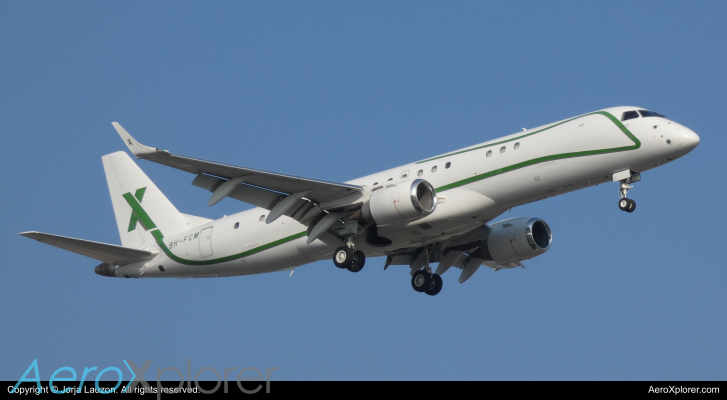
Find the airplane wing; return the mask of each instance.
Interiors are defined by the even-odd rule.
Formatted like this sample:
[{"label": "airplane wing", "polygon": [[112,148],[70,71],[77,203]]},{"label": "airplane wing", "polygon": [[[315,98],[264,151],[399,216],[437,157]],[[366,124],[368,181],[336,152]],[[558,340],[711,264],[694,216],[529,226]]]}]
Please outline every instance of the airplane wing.
[{"label": "airplane wing", "polygon": [[119,266],[152,259],[159,253],[133,249],[115,245],[96,242],[49,234],[38,232],[24,232],[18,234],[65,250],[66,250],[117,266]]},{"label": "airplane wing", "polygon": [[133,154],[137,157],[199,175],[192,184],[212,191],[213,195],[208,203],[210,206],[228,196],[272,211],[267,222],[271,222],[281,215],[297,215],[299,220],[315,206],[321,209],[325,209],[349,204],[362,196],[363,187],[349,184],[332,182],[209,161],[173,154],[168,151],[150,147],[140,144],[116,121],[112,124]]}]

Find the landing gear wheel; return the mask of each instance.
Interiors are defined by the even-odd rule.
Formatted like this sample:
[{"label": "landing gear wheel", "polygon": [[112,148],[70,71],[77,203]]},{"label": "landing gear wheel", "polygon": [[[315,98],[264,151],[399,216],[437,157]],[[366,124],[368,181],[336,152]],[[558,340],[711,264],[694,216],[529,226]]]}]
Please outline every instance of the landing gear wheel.
[{"label": "landing gear wheel", "polygon": [[335,265],[339,268],[346,268],[353,263],[354,259],[354,250],[347,246],[338,247],[334,253],[333,260]]},{"label": "landing gear wheel", "polygon": [[623,211],[628,211],[631,206],[631,200],[627,198],[623,198],[619,200],[618,207]]},{"label": "landing gear wheel", "polygon": [[427,295],[434,296],[438,294],[441,290],[443,286],[443,282],[441,277],[437,274],[433,274],[431,280],[432,282],[430,286],[425,292]]},{"label": "landing gear wheel", "polygon": [[365,256],[363,252],[357,249],[354,253],[353,257],[353,261],[347,268],[349,271],[354,272],[358,272],[364,267],[365,261]]},{"label": "landing gear wheel", "polygon": [[633,199],[629,199],[629,204],[630,202],[629,208],[626,210],[629,214],[630,213],[634,211],[636,207],[636,203]]},{"label": "landing gear wheel", "polygon": [[425,292],[425,290],[429,289],[432,283],[432,278],[431,280],[430,274],[422,270],[418,270],[412,277],[411,283],[414,290],[418,292]]}]

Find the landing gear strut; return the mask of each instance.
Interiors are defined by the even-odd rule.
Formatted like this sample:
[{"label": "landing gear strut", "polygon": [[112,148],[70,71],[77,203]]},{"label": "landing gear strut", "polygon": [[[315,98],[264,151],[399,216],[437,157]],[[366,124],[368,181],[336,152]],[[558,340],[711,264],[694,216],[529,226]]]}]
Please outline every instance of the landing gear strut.
[{"label": "landing gear strut", "polygon": [[365,257],[364,253],[354,248],[352,240],[347,240],[346,244],[336,249],[333,256],[333,260],[336,267],[343,269],[347,269],[352,272],[359,272],[364,267],[365,261]]},{"label": "landing gear strut", "polygon": [[630,213],[634,211],[636,207],[636,202],[632,199],[627,198],[627,194],[628,190],[634,188],[630,183],[636,182],[640,180],[640,174],[636,174],[628,178],[620,181],[620,188],[618,192],[620,194],[621,198],[618,203],[618,207],[623,211]]}]

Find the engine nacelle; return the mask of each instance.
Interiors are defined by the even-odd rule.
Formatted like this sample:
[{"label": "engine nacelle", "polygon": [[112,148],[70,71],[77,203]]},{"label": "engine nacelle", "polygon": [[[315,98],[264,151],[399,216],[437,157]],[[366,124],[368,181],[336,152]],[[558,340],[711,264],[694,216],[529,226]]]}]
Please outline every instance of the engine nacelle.
[{"label": "engine nacelle", "polygon": [[413,179],[386,186],[373,192],[369,200],[362,206],[362,214],[364,219],[375,223],[379,226],[394,224],[403,224],[423,218],[435,211],[437,203],[437,197],[434,187],[427,181],[423,179]]},{"label": "engine nacelle", "polygon": [[550,248],[552,241],[552,234],[548,225],[542,219],[526,217],[521,217],[501,221],[490,225],[490,231],[488,236],[483,242],[479,252],[483,259],[501,263],[517,262],[533,258],[546,252]]}]

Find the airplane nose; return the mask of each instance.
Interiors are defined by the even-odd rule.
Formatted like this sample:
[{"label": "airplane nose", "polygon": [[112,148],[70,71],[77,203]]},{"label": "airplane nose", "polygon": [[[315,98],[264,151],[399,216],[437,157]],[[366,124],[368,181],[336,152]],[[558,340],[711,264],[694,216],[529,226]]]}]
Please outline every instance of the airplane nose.
[{"label": "airplane nose", "polygon": [[697,147],[700,141],[699,136],[694,132],[688,129],[680,131],[682,145],[688,148],[690,151]]}]

